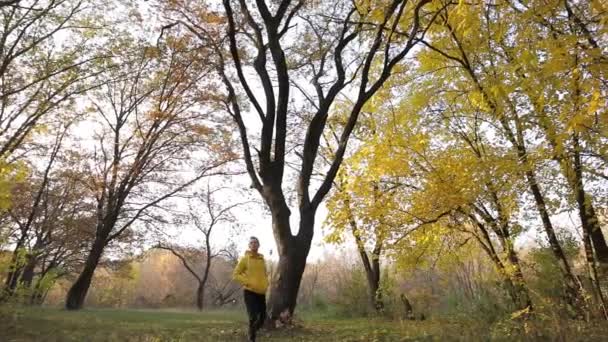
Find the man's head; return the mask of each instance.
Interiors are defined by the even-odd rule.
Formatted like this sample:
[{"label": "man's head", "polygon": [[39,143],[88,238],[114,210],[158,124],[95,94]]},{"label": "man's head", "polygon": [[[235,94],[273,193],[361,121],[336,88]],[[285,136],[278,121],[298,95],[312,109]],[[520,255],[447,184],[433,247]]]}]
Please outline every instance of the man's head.
[{"label": "man's head", "polygon": [[257,253],[260,245],[258,238],[254,236],[251,236],[249,240],[249,250],[255,253]]}]

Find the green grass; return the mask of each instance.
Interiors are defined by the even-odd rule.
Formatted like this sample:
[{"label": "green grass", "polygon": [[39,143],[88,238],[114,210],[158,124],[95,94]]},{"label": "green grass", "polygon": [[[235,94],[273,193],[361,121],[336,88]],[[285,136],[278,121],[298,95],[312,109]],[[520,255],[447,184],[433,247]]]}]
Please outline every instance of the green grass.
[{"label": "green grass", "polygon": [[[73,312],[55,308],[11,307],[0,307],[0,341],[7,342],[28,341],[134,341],[149,342],[172,341],[245,341],[245,333],[246,317],[242,311],[219,311],[205,312],[154,310],[131,310],[89,309]],[[419,322],[359,318],[355,319],[328,318],[317,314],[305,314],[294,328],[262,332],[259,341],[366,341],[370,342],[383,341],[485,341],[490,339],[490,329],[471,322],[463,322],[443,320],[431,320]],[[509,337],[508,333],[492,340],[531,340],[529,336]],[[581,329],[577,335],[583,341],[596,340]],[[542,338],[543,341],[562,340],[559,338]],[[607,336],[600,332],[597,337]]]}]

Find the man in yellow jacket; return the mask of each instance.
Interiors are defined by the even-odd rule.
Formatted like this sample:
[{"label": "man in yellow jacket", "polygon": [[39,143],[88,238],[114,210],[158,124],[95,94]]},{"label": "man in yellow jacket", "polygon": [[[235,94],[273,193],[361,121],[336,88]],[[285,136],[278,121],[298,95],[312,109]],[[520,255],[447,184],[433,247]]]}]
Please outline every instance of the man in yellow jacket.
[{"label": "man in yellow jacket", "polygon": [[262,326],[266,317],[266,301],[265,294],[268,286],[268,282],[264,256],[258,252],[259,246],[259,240],[255,237],[251,237],[249,243],[249,249],[239,261],[233,273],[233,278],[243,286],[244,290],[244,297],[249,319],[249,332],[248,330],[249,341],[255,342],[256,337],[256,333]]}]

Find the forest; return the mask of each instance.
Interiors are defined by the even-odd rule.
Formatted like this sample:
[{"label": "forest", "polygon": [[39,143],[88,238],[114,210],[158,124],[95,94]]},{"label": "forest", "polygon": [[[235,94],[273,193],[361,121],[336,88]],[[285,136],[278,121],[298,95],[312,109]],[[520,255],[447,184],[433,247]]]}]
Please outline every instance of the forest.
[{"label": "forest", "polygon": [[268,284],[264,324],[257,339],[264,341],[603,341],[608,333],[608,0],[0,0],[0,341],[252,341],[242,286],[234,270],[251,253],[251,236],[258,237]]}]

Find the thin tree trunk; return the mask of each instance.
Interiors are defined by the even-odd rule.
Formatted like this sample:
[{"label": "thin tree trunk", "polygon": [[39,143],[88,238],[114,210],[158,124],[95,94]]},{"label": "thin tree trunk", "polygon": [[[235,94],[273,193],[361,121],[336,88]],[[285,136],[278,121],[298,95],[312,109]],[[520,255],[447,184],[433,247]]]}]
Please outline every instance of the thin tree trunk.
[{"label": "thin tree trunk", "polygon": [[382,299],[382,294],[378,292],[380,283],[380,257],[381,243],[377,239],[376,245],[372,254],[372,261],[370,261],[369,257],[364,244],[358,231],[359,230],[357,224],[351,211],[350,202],[347,197],[345,200],[345,206],[348,213],[349,223],[353,237],[354,237],[358,252],[365,271],[368,284],[368,294],[371,307],[377,311],[382,311],[384,307]]},{"label": "thin tree trunk", "polygon": [[585,313],[584,292],[580,284],[575,277],[556,236],[555,231],[551,222],[544,198],[536,179],[534,172],[530,168],[524,136],[524,129],[516,108],[507,97],[506,101],[510,108],[513,122],[515,125],[515,133],[512,129],[508,117],[498,109],[499,107],[495,98],[491,96],[479,80],[461,43],[450,24],[446,23],[452,38],[459,48],[462,57],[459,62],[469,75],[482,95],[494,114],[497,116],[507,138],[511,143],[519,159],[520,164],[526,169],[525,176],[529,187],[533,195],[536,207],[542,221],[543,226],[547,235],[551,249],[558,262],[559,267],[564,278],[566,290],[566,298],[568,303],[577,314],[581,316]]},{"label": "thin tree trunk", "polygon": [[507,251],[507,257],[511,266],[514,268],[512,276],[511,276],[517,295],[516,302],[517,300],[517,306],[521,309],[526,308],[533,309],[532,303],[527,285],[524,278],[520,263],[519,258],[516,253],[512,247],[512,243],[509,243],[510,248]]},{"label": "thin tree trunk", "polygon": [[404,307],[405,318],[409,320],[415,320],[415,318],[412,305],[403,292],[400,296],[401,301]]},{"label": "thin tree trunk", "polygon": [[551,249],[558,262],[559,267],[564,278],[566,290],[566,298],[568,303],[577,314],[582,316],[585,311],[584,298],[583,290],[573,273],[556,236],[555,231],[551,222],[544,198],[536,179],[534,172],[528,168],[530,168],[524,137],[524,130],[521,120],[517,114],[517,110],[513,104],[507,99],[515,127],[515,133],[512,129],[508,118],[500,111],[495,99],[488,93],[473,70],[469,59],[462,47],[461,43],[450,24],[446,23],[446,26],[450,29],[450,33],[460,50],[462,58],[459,62],[467,72],[478,89],[482,94],[486,102],[497,117],[508,139],[514,148],[520,163],[526,169],[525,176],[529,187],[533,195],[536,207],[542,221],[543,226],[547,235]]},{"label": "thin tree trunk", "polygon": [[557,260],[560,270],[564,277],[566,293],[566,299],[568,303],[578,315],[584,316],[585,310],[584,296],[581,285],[576,279],[573,273],[557,237],[549,216],[544,198],[533,174],[530,170],[526,172],[528,184],[534,196],[536,206],[542,220],[543,226],[547,235],[550,247]]},{"label": "thin tree trunk", "polygon": [[20,277],[23,270],[23,266],[18,264],[19,262],[19,254],[25,243],[26,233],[24,233],[18,241],[12,253],[10,264],[10,268],[5,281],[5,290],[3,296],[11,296],[13,293],[17,285],[19,277]]},{"label": "thin tree trunk", "polygon": [[604,317],[604,318],[608,320],[608,313],[606,304],[606,300],[603,293],[599,280],[597,267],[595,258],[594,258],[592,245],[591,238],[588,231],[583,230],[583,237],[585,256],[586,261],[590,279],[594,294],[597,301]]},{"label": "thin tree trunk", "polygon": [[[482,236],[475,235],[482,248],[491,259],[497,272],[500,276],[509,295],[516,309],[521,310],[528,308],[533,311],[533,306],[530,298],[529,291],[524,279],[516,252],[511,248],[507,252],[507,256],[510,264],[514,266],[516,270],[514,273],[510,273],[498,254],[490,237],[488,230],[484,224],[478,220],[470,213],[469,217],[475,224]],[[503,242],[505,249],[511,244]]]},{"label": "thin tree trunk", "polygon": [[372,258],[371,263],[366,251],[363,249],[359,249],[360,256],[366,273],[366,277],[368,282],[368,286],[369,296],[370,303],[373,309],[380,312],[384,309],[384,305],[382,297],[382,293],[380,291],[380,268],[379,255],[372,254]]},{"label": "thin tree trunk", "polygon": [[196,304],[199,311],[202,311],[204,307],[204,306],[205,284],[203,282],[199,282],[199,284],[197,290],[197,295]]},{"label": "thin tree trunk", "polygon": [[553,149],[554,153],[553,159],[557,161],[576,201],[582,228],[590,236],[595,252],[595,254],[602,268],[608,267],[608,246],[605,238],[602,232],[593,202],[590,196],[585,192],[579,140],[577,133],[572,134],[572,158],[562,151],[563,147],[559,148],[559,144],[555,137],[557,134],[549,119],[541,110],[537,110],[540,122]]},{"label": "thin tree trunk", "polygon": [[3,297],[9,297],[13,295],[17,286],[18,282],[18,280],[22,274],[23,268],[22,266],[16,264],[12,264],[11,268],[12,268],[6,280],[5,290],[3,294]]},{"label": "thin tree trunk", "polygon": [[498,195],[495,191],[491,191],[492,198],[498,214],[498,222],[494,221],[490,222],[494,230],[500,241],[510,267],[513,270],[502,269],[506,272],[515,293],[515,297],[513,298],[517,308],[521,310],[527,308],[532,311],[533,307],[530,297],[529,290],[525,282],[518,255],[515,249],[513,240],[511,236],[510,223],[502,204],[499,199]]},{"label": "thin tree trunk", "polygon": [[42,283],[49,272],[54,269],[55,265],[54,261],[50,262],[46,268],[45,266],[45,262],[43,258],[42,263],[41,271],[35,283],[31,294],[30,301],[30,305],[38,305],[42,304],[41,299],[43,299],[42,287]]},{"label": "thin tree trunk", "polygon": [[106,237],[98,235],[95,240],[88,256],[83,270],[68,292],[66,300],[66,309],[71,310],[78,310],[82,308],[96,268],[100,260],[106,245]]},{"label": "thin tree trunk", "polygon": [[593,203],[589,195],[587,195],[583,188],[577,196],[577,201],[579,205],[579,211],[582,225],[584,230],[586,230],[590,235],[596,256],[603,269],[608,269],[608,246],[600,225]]},{"label": "thin tree trunk", "polygon": [[209,275],[211,266],[211,262],[213,257],[211,254],[210,233],[210,230],[205,236],[205,245],[206,251],[205,266],[203,275],[199,283],[199,286],[197,290],[197,306],[199,310],[203,310],[204,306],[205,289]]},{"label": "thin tree trunk", "polygon": [[30,304],[33,305],[41,305],[43,296],[42,289],[41,290],[42,283],[44,276],[40,276],[40,277],[36,282],[30,298]]},{"label": "thin tree trunk", "polygon": [[556,235],[555,230],[551,221],[545,200],[535,175],[534,171],[530,169],[527,152],[524,140],[522,124],[515,109],[511,109],[514,117],[516,129],[516,136],[510,127],[508,121],[503,117],[500,121],[508,138],[513,145],[522,166],[527,169],[525,175],[528,186],[533,195],[535,205],[541,219],[543,227],[546,233],[550,247],[557,261],[560,270],[564,278],[565,292],[566,300],[578,317],[585,317],[587,310],[585,303],[584,289],[573,273],[569,263]]},{"label": "thin tree trunk", "polygon": [[[579,208],[580,219],[583,229],[583,239],[587,264],[592,285],[595,294],[605,319],[608,319],[607,303],[600,284],[598,271],[593,248],[594,246],[598,261],[602,264],[606,261],[599,257],[601,253],[606,253],[602,250],[605,246],[605,241],[599,225],[591,200],[584,190],[582,175],[582,165],[580,157],[578,138],[573,134],[574,152],[574,174],[576,177],[576,182],[574,187],[576,198]],[[594,228],[596,233],[599,232],[599,237],[594,238]]]},{"label": "thin tree trunk", "polygon": [[598,218],[591,198],[585,191],[584,187],[582,166],[578,136],[575,133],[572,138],[573,142],[573,163],[574,169],[572,173],[574,177],[572,186],[575,193],[576,201],[578,205],[580,218],[582,227],[590,237],[598,260],[603,266],[608,264],[608,247],[600,226]]}]

